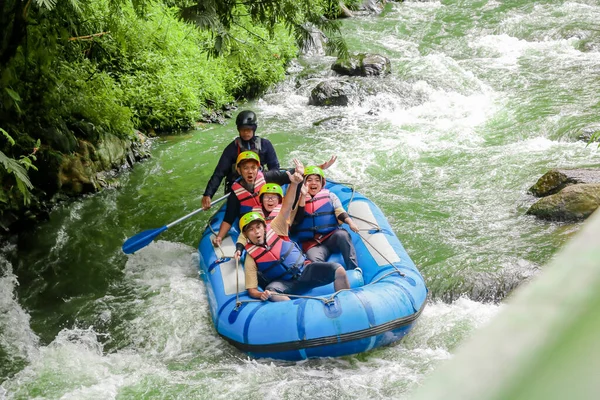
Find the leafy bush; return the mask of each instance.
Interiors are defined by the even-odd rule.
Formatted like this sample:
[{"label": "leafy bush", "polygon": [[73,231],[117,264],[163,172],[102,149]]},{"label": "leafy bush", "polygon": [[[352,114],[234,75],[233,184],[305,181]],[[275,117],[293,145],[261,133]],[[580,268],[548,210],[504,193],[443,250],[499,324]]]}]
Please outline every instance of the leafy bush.
[{"label": "leafy bush", "polygon": [[[217,23],[204,30],[180,18],[180,8],[170,8],[160,1],[96,0],[85,2],[74,0],[64,2],[46,1],[24,2],[14,0],[0,4],[1,20],[4,27],[0,34],[0,117],[3,129],[0,134],[0,183],[4,190],[0,199],[0,212],[29,200],[28,179],[37,187],[36,195],[50,196],[58,189],[56,177],[63,155],[79,151],[79,138],[96,144],[106,132],[123,138],[134,135],[134,129],[168,131],[188,128],[194,124],[205,111],[218,108],[242,97],[256,97],[284,77],[286,63],[296,55],[303,11],[295,11],[296,2],[265,1],[279,13],[270,15],[262,2],[252,1],[237,5],[217,3],[224,7],[232,7],[236,20],[226,29]],[[318,0],[300,3],[304,8],[318,11]],[[26,170],[38,166],[40,170],[28,178]],[[168,0],[170,4],[185,5],[186,1]],[[33,148],[40,148],[37,157],[32,154]],[[281,11],[291,18],[286,24]],[[217,43],[221,51],[214,52]]]}]

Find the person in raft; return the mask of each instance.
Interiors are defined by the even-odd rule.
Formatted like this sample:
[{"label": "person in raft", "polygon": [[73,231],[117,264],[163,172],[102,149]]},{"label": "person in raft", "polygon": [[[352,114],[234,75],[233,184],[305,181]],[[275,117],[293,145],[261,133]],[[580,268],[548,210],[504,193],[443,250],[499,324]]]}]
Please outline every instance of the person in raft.
[{"label": "person in raft", "polygon": [[292,234],[296,234],[296,238],[308,258],[314,262],[321,262],[326,261],[332,252],[340,252],[348,270],[358,268],[356,252],[349,233],[339,227],[339,223],[346,223],[353,232],[359,232],[359,228],[344,209],[339,199],[335,194],[324,188],[326,182],[323,170],[316,166],[310,166],[305,169],[305,183],[308,189],[308,193],[305,197],[305,205],[303,215],[298,214],[291,229]]},{"label": "person in raft", "polygon": [[[228,234],[229,230],[236,219],[256,208],[262,207],[259,196],[261,188],[268,183],[275,183],[281,185],[290,183],[288,171],[270,170],[263,173],[260,169],[261,164],[258,156],[255,152],[249,151],[241,152],[236,161],[236,168],[241,177],[236,179],[232,185],[233,194],[228,197],[227,202],[226,211],[218,232],[212,242],[215,247],[220,246],[223,238]],[[320,165],[326,168],[330,167],[338,158],[334,155],[326,162]]]},{"label": "person in raft", "polygon": [[240,153],[244,151],[253,151],[257,153],[259,157],[261,165],[265,166],[265,170],[279,170],[280,166],[275,150],[272,144],[268,139],[262,138],[256,135],[257,123],[257,118],[255,112],[248,110],[244,110],[237,115],[236,124],[239,136],[232,141],[224,150],[212,175],[207,184],[202,200],[202,207],[206,210],[210,208],[211,199],[217,191],[224,177],[225,177],[225,193],[230,192],[231,185],[238,175],[236,167],[237,163],[236,160]]},{"label": "person in raft", "polygon": [[[333,282],[335,291],[351,288],[344,268],[341,264],[329,262],[312,262],[308,260],[295,243],[287,239],[291,209],[296,195],[298,184],[304,180],[297,167],[295,174],[290,176],[291,183],[284,199],[279,213],[268,226],[262,214],[258,212],[250,212],[240,218],[240,230],[248,238],[245,247],[247,253],[244,264],[246,288],[250,297],[262,300],[282,301],[291,299],[284,294],[294,294],[318,286]],[[258,287],[259,276],[266,286],[264,291],[260,291]],[[239,255],[236,251],[235,258],[239,261]]]},{"label": "person in raft", "polygon": [[[252,211],[260,213],[263,215],[267,228],[268,228],[272,220],[280,213],[284,199],[283,190],[280,185],[270,183],[265,185],[260,189],[259,196],[262,207],[254,207]],[[298,200],[297,207],[293,206],[290,215],[290,220],[294,220],[297,214],[298,213],[304,213],[304,199],[307,193],[307,189],[306,185],[301,185],[301,189]],[[236,258],[240,257],[244,250],[247,239],[243,232],[241,232],[236,243],[236,250],[237,254]],[[294,203],[295,205],[297,195],[294,195]]]},{"label": "person in raft", "polygon": [[256,207],[262,207],[259,198],[260,189],[268,182],[282,185],[290,183],[290,171],[270,170],[263,173],[260,169],[260,158],[254,151],[244,151],[237,157],[236,164],[236,169],[241,176],[235,180],[231,186],[232,193],[227,199],[227,207],[218,233],[213,239],[213,246],[220,246],[223,239],[228,233],[231,226],[237,218],[251,211]]}]

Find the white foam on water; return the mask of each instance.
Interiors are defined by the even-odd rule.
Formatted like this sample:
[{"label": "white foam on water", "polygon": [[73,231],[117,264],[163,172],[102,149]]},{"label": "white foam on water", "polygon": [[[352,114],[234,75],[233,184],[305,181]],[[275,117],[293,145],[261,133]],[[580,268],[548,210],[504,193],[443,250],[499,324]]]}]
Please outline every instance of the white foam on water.
[{"label": "white foam on water", "polygon": [[223,352],[222,344],[215,341],[203,283],[198,276],[198,257],[196,249],[184,245],[161,241],[157,241],[129,258],[125,272],[126,280],[132,283],[138,299],[135,304],[130,305],[135,311],[136,317],[129,322],[128,333],[133,339],[135,349],[163,360],[170,360],[203,354],[213,357]]},{"label": "white foam on water", "polygon": [[193,248],[180,244],[158,241],[129,257],[125,270],[125,286],[129,289],[125,295],[107,296],[96,303],[107,306],[97,308],[98,318],[104,322],[117,322],[128,337],[128,345],[107,351],[104,344],[111,335],[93,326],[63,329],[49,345],[41,346],[25,368],[2,384],[8,398],[105,399],[151,397],[235,399],[257,398],[278,399],[283,397],[342,398],[401,398],[421,382],[435,365],[451,357],[452,348],[490,318],[498,307],[462,299],[452,304],[434,303],[428,305],[413,330],[403,342],[358,356],[297,362],[282,362],[270,360],[253,360],[234,349],[218,336],[213,328],[202,283],[197,276],[197,256]]},{"label": "white foam on water", "polygon": [[[198,276],[196,250],[188,246],[158,240],[130,257],[125,268],[126,295],[109,295],[95,302],[99,322],[106,324],[116,322],[119,326],[118,333],[127,337],[119,340],[129,344],[106,353],[103,342],[111,343],[110,333],[102,332],[93,326],[63,329],[49,345],[40,347],[34,358],[30,356],[29,365],[2,386],[10,397],[27,398],[34,393],[44,398],[83,399],[116,398],[129,390],[140,395],[145,392],[144,381],[172,383],[180,381],[177,371],[169,372],[170,363],[187,362],[203,355],[211,359],[220,359],[228,345],[218,338],[213,328],[202,283]],[[160,392],[161,384],[149,390]]]},{"label": "white foam on water", "polygon": [[6,361],[14,361],[19,360],[28,361],[37,354],[39,339],[30,326],[30,315],[21,307],[16,296],[16,288],[18,285],[17,277],[13,274],[12,266],[0,253],[0,349],[9,357]]},{"label": "white foam on water", "polygon": [[513,11],[500,23],[498,29],[511,35],[524,36],[530,36],[533,40],[542,41],[551,41],[559,39],[570,39],[570,33],[575,38],[579,38],[596,25],[600,14],[600,8],[597,2],[586,4],[578,2],[565,2],[561,4],[535,4],[530,12],[522,13],[521,10]]}]

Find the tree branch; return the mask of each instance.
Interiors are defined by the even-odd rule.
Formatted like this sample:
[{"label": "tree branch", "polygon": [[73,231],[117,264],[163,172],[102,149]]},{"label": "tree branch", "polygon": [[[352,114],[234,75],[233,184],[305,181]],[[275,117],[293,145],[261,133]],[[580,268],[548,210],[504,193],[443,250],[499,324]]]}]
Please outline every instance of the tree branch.
[{"label": "tree branch", "polygon": [[106,34],[110,34],[110,32],[108,31],[106,32],[102,32],[89,35],[82,36],[76,37],[72,37],[68,39],[69,41],[82,40],[90,40],[96,37],[98,37],[102,36]]}]

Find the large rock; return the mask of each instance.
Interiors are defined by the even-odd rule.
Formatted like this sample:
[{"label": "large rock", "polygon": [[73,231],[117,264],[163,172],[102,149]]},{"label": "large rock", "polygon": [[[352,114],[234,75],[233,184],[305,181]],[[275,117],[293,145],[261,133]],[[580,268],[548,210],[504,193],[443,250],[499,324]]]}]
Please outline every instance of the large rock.
[{"label": "large rock", "polygon": [[341,1],[339,3],[339,13],[338,18],[349,18],[353,17],[353,14],[351,10]]},{"label": "large rock", "polygon": [[552,169],[542,176],[529,190],[535,197],[543,197],[557,193],[567,186],[575,184],[591,184],[600,183],[600,169]]},{"label": "large rock", "polygon": [[145,137],[141,133],[137,133],[137,137],[133,139],[121,139],[114,135],[104,133],[102,138],[95,146],[90,142],[83,140],[78,141],[77,151],[70,154],[63,155],[58,172],[58,188],[60,193],[69,196],[75,196],[98,191],[102,188],[115,185],[107,177],[107,171],[120,169],[124,167],[132,166],[135,161],[145,158],[150,155],[148,144]]},{"label": "large rock", "polygon": [[305,56],[310,56],[325,55],[325,47],[327,42],[327,38],[324,33],[312,24],[307,24],[303,26],[309,33],[309,35],[301,46],[300,53]]},{"label": "large rock", "polygon": [[368,53],[351,54],[347,59],[338,58],[331,68],[333,70],[338,74],[350,76],[361,76],[365,77],[370,76],[378,76],[391,73],[391,63],[389,59],[381,55]]},{"label": "large rock", "polygon": [[527,213],[538,217],[544,219],[559,221],[573,221],[585,219],[595,211],[600,204],[600,183],[579,183],[581,184],[570,185],[561,190],[557,193],[544,197],[531,206]]},{"label": "large rock", "polygon": [[363,0],[362,4],[359,6],[359,10],[367,11],[373,13],[380,13],[383,9],[384,3],[385,5],[385,0]]},{"label": "large rock", "polygon": [[311,91],[311,95],[309,101],[309,105],[324,106],[347,106],[349,102],[349,95],[355,90],[350,82],[342,81],[328,80],[320,83]]}]

